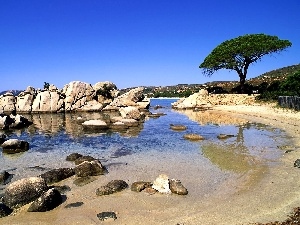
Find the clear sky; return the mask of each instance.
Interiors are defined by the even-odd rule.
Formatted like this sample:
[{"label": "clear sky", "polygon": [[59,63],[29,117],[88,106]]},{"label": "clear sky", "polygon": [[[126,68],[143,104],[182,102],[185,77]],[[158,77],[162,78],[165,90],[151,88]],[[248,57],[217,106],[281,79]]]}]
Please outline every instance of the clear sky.
[{"label": "clear sky", "polygon": [[60,88],[71,81],[79,80],[92,84],[101,81],[110,81],[116,84],[118,88],[132,87],[150,85],[159,86],[201,83],[218,80],[238,80],[238,76],[234,71],[230,72],[222,70],[210,77],[203,76],[199,66],[206,56],[218,45],[226,40],[246,34],[263,33],[277,36],[281,39],[289,39],[293,45],[281,54],[266,56],[259,62],[250,66],[247,78],[255,77],[265,72],[282,67],[300,63],[300,0],[277,1],[273,0],[253,0],[249,1],[233,0],[94,0],[0,0],[0,90],[24,89],[28,86],[42,88],[45,81]]}]

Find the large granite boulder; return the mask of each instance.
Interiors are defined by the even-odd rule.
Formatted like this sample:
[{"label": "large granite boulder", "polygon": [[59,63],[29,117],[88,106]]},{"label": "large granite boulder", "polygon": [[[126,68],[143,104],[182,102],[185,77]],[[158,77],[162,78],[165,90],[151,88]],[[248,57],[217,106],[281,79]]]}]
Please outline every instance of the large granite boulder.
[{"label": "large granite boulder", "polygon": [[54,188],[52,188],[45,192],[30,205],[27,211],[30,212],[45,212],[53,209],[60,205],[62,202],[62,197],[59,191]]},{"label": "large granite boulder", "polygon": [[47,184],[50,184],[55,183],[70,177],[76,174],[73,168],[58,168],[60,169],[55,169],[45,172],[39,176],[45,180]]},{"label": "large granite boulder", "polygon": [[142,87],[137,88],[133,89],[114,99],[110,106],[121,107],[132,106],[136,106],[138,105],[137,102],[141,102],[144,98],[143,92],[144,88]]},{"label": "large granite boulder", "polygon": [[29,150],[29,143],[25,141],[16,139],[8,139],[10,140],[6,140],[1,146],[3,150],[3,153],[12,154],[22,152]]},{"label": "large granite boulder", "polygon": [[16,99],[16,111],[19,112],[26,113],[30,113],[32,109],[32,107],[33,101],[36,95],[36,92],[34,88],[30,86],[28,86],[26,90],[18,95]]},{"label": "large granite boulder", "polygon": [[132,119],[139,120],[142,118],[142,115],[137,107],[129,106],[125,107],[123,107],[119,109],[120,115],[121,113],[122,118],[128,119]]},{"label": "large granite boulder", "polygon": [[118,94],[119,93],[115,84],[109,81],[105,81],[103,82],[97,82],[94,86],[93,84],[93,88],[96,93],[97,100],[98,102],[106,105],[112,102],[112,101]]},{"label": "large granite boulder", "polygon": [[3,201],[8,207],[13,208],[17,208],[29,203],[34,200],[38,198],[41,194],[48,190],[48,186],[43,178],[35,177],[32,177],[28,178],[24,178],[20,180],[18,180],[8,185],[4,193]]},{"label": "large granite boulder", "polygon": [[9,128],[16,129],[20,129],[28,126],[32,124],[32,122],[27,119],[26,118],[22,116],[17,114],[18,115],[10,115],[0,114],[0,129],[11,129]]},{"label": "large granite boulder", "polygon": [[32,112],[59,112],[64,110],[64,97],[60,92],[56,91],[56,89],[52,87],[52,91],[46,90],[39,92],[33,101],[32,106]]},{"label": "large granite boulder", "polygon": [[84,105],[80,108],[76,110],[79,111],[86,111],[86,112],[101,111],[104,107],[105,106],[101,103],[100,103],[96,100],[92,100],[87,102],[86,101],[85,105]]},{"label": "large granite boulder", "polygon": [[86,104],[86,102],[93,100],[95,96],[95,92],[93,88],[90,84],[83,82],[77,81],[73,81],[68,84],[64,86],[63,91],[62,91],[65,96],[64,103],[65,101],[65,111],[73,111],[78,109],[82,107]]},{"label": "large granite boulder", "polygon": [[0,96],[0,112],[2,112],[11,113],[16,111],[15,102],[16,104],[16,99],[14,95],[12,93],[9,92],[5,93],[6,94]]},{"label": "large granite boulder", "polygon": [[98,161],[100,160],[95,160],[93,161],[85,161],[80,164],[76,166],[74,170],[76,175],[79,177],[96,176],[105,174],[106,170],[106,168]]}]

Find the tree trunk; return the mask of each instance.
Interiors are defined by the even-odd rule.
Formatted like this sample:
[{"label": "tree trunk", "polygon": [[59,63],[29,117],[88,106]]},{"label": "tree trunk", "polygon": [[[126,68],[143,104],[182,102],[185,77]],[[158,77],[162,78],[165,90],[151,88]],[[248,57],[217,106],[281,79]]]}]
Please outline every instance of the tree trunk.
[{"label": "tree trunk", "polygon": [[240,77],[240,86],[241,94],[244,94],[245,92],[245,83],[246,77],[243,75],[238,76]]}]

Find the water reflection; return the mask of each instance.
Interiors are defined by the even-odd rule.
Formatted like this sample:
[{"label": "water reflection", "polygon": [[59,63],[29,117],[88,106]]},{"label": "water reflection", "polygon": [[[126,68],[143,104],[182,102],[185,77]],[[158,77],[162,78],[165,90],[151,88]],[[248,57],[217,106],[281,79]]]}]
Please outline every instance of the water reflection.
[{"label": "water reflection", "polygon": [[[98,112],[100,113],[94,112],[84,112],[80,113],[70,113],[48,114],[37,114],[23,115],[34,123],[25,130],[31,135],[39,134],[54,135],[59,133],[64,132],[68,135],[74,138],[83,136],[87,135],[88,136],[99,135],[99,132],[83,130],[82,122],[88,120],[95,120],[99,119],[110,123],[110,118],[115,116],[119,116],[118,112],[112,112],[106,113]],[[137,127],[133,127],[122,131],[118,131],[121,135],[127,137],[136,136],[140,133],[143,128],[142,124]],[[104,134],[108,134],[113,132],[109,130],[104,132]],[[19,131],[19,135],[21,135],[22,131]]]}]

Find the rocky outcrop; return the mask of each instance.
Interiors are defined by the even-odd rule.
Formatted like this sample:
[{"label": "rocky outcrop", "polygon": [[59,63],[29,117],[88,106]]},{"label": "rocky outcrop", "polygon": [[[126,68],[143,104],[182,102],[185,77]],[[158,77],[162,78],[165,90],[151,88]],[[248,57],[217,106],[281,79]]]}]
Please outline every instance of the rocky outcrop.
[{"label": "rocky outcrop", "polygon": [[29,148],[29,143],[25,141],[16,139],[10,139],[6,141],[1,145],[1,146],[3,150],[3,153],[12,154],[27,151]]},{"label": "rocky outcrop", "polygon": [[35,177],[31,177],[29,178],[24,178],[20,180],[18,180],[8,185],[5,191],[3,199],[4,204],[11,208],[17,208],[29,203],[37,198],[48,189],[48,188],[44,179],[43,178]]},{"label": "rocky outcrop", "polygon": [[14,95],[12,93],[8,92],[4,94],[5,95],[0,96],[0,112],[4,112],[11,113],[16,111],[15,105],[16,101],[16,99]]},{"label": "rocky outcrop", "polygon": [[120,107],[135,106],[141,108],[148,108],[150,104],[150,100],[143,102],[144,98],[143,92],[144,88],[143,87],[139,87],[131,90],[128,92],[114,99],[112,103],[108,106],[113,107]]},{"label": "rocky outcrop", "polygon": [[23,92],[16,96],[9,92],[0,96],[0,112],[7,112],[11,113],[13,112],[32,113],[55,112],[88,111],[114,110],[118,111],[120,107],[134,106],[140,109],[148,109],[150,103],[149,99],[144,99],[143,92],[143,88],[136,88],[118,97],[119,92],[117,89],[116,85],[109,81],[99,82],[94,85],[79,81],[73,81],[64,86],[62,90],[60,90],[52,84],[46,89],[41,90],[37,90],[30,86]]},{"label": "rocky outcrop", "polygon": [[30,212],[45,212],[53,209],[60,205],[62,202],[62,197],[59,191],[53,188],[52,188],[45,192],[30,205],[27,211]]},{"label": "rocky outcrop", "polygon": [[255,103],[255,96],[253,95],[241,94],[208,94],[206,90],[201,90],[197,93],[195,93],[188,97],[184,99],[181,99],[176,102],[172,104],[172,108],[177,109],[192,109],[197,108],[201,109],[202,108],[206,109],[211,107],[214,105],[242,105],[240,104],[250,105]]},{"label": "rocky outcrop", "polygon": [[18,115],[10,115],[0,114],[0,129],[6,130],[7,129],[21,129],[26,127],[32,124],[32,122],[27,119],[26,118],[22,116],[17,114]]}]

